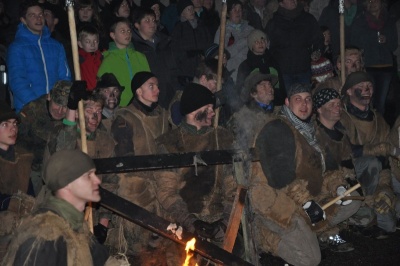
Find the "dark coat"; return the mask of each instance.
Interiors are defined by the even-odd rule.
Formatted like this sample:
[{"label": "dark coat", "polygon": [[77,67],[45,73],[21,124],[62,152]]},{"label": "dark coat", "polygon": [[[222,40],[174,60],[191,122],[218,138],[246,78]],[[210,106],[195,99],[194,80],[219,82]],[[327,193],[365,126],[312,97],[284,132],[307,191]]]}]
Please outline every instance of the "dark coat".
[{"label": "dark coat", "polygon": [[200,61],[200,55],[202,55],[204,50],[212,44],[212,40],[207,28],[200,23],[198,23],[198,26],[194,29],[188,21],[183,22],[178,22],[175,27],[172,33],[172,48],[178,65],[179,71],[179,76],[194,77],[196,69]]},{"label": "dark coat", "polygon": [[299,6],[298,8],[289,12],[289,11],[281,7],[277,11],[267,25],[267,35],[270,40],[270,52],[278,63],[283,74],[294,74],[307,72],[311,70],[311,52],[319,49],[323,50],[323,37],[316,19],[310,14],[306,12]]},{"label": "dark coat", "polygon": [[215,10],[207,10],[207,9],[203,7],[203,9],[199,16],[196,12],[196,16],[200,19],[198,20],[206,27],[210,34],[210,36],[215,36],[215,34],[220,24],[220,20],[219,13]]},{"label": "dark coat", "polygon": [[132,36],[132,42],[136,50],[142,53],[146,56],[150,69],[158,79],[160,91],[159,98],[159,103],[162,107],[167,108],[170,102],[173,97],[178,86],[177,77],[177,65],[173,54],[171,45],[172,41],[170,37],[160,32],[156,32],[154,39],[154,43],[147,41],[142,38],[137,30],[134,30]]}]

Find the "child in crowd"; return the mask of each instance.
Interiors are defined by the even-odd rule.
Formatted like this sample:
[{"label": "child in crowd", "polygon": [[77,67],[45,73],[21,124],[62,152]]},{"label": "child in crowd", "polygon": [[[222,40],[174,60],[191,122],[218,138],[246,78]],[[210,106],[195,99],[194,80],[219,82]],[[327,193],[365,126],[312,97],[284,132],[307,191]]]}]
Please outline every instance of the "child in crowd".
[{"label": "child in crowd", "polygon": [[[131,81],[133,77],[137,72],[146,71],[151,71],[145,55],[135,50],[131,42],[132,34],[131,24],[129,20],[125,18],[117,18],[110,27],[110,37],[114,40],[109,45],[109,50],[103,53],[104,58],[97,74],[99,78],[105,73],[113,73],[122,87],[131,88]],[[132,91],[130,89],[126,89],[122,92],[120,106],[127,106],[133,97]]]},{"label": "child in crowd", "polygon": [[87,82],[87,91],[93,91],[96,86],[96,77],[97,73],[102,61],[102,55],[99,49],[99,34],[97,28],[92,25],[88,23],[87,24],[83,24],[78,33],[78,41],[80,62],[81,78]]}]

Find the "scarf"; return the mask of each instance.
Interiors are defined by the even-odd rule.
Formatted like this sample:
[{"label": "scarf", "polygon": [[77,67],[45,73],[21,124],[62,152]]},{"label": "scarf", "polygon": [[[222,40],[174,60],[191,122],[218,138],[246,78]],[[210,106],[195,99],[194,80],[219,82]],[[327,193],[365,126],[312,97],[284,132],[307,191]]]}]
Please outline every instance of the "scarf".
[{"label": "scarf", "polygon": [[366,20],[368,25],[370,29],[380,31],[384,27],[386,18],[386,13],[384,9],[382,9],[380,13],[378,18],[377,18],[370,13],[368,12],[365,13]]},{"label": "scarf", "polygon": [[351,114],[358,118],[358,119],[366,121],[372,121],[374,117],[374,116],[373,112],[370,110],[369,105],[365,111],[363,111],[358,108],[350,103],[346,105],[346,110]]},{"label": "scarf", "polygon": [[316,138],[314,125],[313,125],[312,121],[310,121],[306,122],[301,120],[285,105],[283,105],[281,111],[281,116],[286,117],[289,121],[300,133],[306,140],[320,155],[322,167],[322,172],[325,172],[326,168],[325,163],[325,159],[322,151],[318,143]]},{"label": "scarf", "polygon": [[51,195],[43,204],[41,207],[45,209],[48,209],[54,212],[64,218],[70,225],[73,230],[77,231],[82,228],[84,220],[84,214],[78,210],[72,205],[63,199],[57,198]]},{"label": "scarf", "polygon": [[355,16],[357,12],[357,5],[351,5],[349,8],[344,10],[344,19],[346,26],[351,26],[352,23]]},{"label": "scarf", "polygon": [[266,104],[262,103],[256,101],[256,104],[262,108],[265,112],[270,112],[272,113],[274,108],[274,104],[272,101],[270,104]]}]

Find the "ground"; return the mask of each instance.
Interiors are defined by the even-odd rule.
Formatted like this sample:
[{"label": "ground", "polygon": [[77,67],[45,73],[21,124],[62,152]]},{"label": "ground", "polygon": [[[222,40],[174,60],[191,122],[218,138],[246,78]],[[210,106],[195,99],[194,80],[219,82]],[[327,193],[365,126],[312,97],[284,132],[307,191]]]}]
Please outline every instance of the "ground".
[{"label": "ground", "polygon": [[[350,252],[342,253],[337,253],[333,252],[328,249],[322,250],[322,260],[319,266],[336,266],[340,265],[353,266],[382,266],[380,265],[391,266],[400,265],[400,231],[398,230],[387,239],[378,240],[362,236],[361,234],[347,231],[342,231],[341,234],[343,238],[353,243],[355,250]],[[261,261],[261,265],[266,266],[285,265],[285,262],[278,258],[270,256],[262,256]]]}]

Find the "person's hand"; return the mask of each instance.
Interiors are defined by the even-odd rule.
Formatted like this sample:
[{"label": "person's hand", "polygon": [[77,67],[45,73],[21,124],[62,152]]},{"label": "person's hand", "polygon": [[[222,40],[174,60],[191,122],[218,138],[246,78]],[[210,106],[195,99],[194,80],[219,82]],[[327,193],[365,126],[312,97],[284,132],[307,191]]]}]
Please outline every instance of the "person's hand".
[{"label": "person's hand", "polygon": [[100,223],[93,227],[94,234],[99,243],[102,244],[106,241],[108,230],[105,226]]},{"label": "person's hand", "polygon": [[87,86],[86,81],[74,81],[70,89],[70,93],[68,99],[67,107],[71,110],[77,110],[79,101],[82,100],[86,100],[87,98],[87,93],[86,88]]},{"label": "person's hand", "polygon": [[312,223],[313,224],[317,223],[326,219],[326,215],[324,211],[319,204],[314,201],[315,200],[310,200],[303,204],[303,208],[309,217]]},{"label": "person's hand", "polygon": [[[337,192],[337,196],[343,196],[346,191],[346,188],[343,186],[339,186],[336,191]],[[343,200],[338,200],[336,203],[336,204],[346,206],[344,205],[349,205],[352,201],[353,200],[349,200],[341,201]]]},{"label": "person's hand", "polygon": [[390,196],[385,192],[379,192],[374,198],[374,205],[375,211],[379,213],[380,214],[385,214],[389,212],[392,207],[392,200]]},{"label": "person's hand", "polygon": [[193,225],[195,228],[195,232],[199,237],[207,239],[211,239],[217,241],[223,240],[224,235],[226,230],[226,225],[220,220],[210,223],[201,220],[198,220],[194,221]]}]

